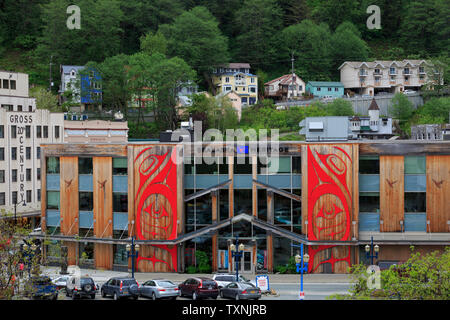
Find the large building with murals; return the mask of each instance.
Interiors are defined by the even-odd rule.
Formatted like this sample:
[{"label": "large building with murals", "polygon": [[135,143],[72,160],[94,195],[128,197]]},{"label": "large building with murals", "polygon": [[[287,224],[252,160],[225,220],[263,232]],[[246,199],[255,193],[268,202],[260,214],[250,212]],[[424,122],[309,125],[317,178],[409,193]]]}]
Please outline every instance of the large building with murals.
[{"label": "large building with murals", "polygon": [[[184,144],[180,143],[140,142],[97,144],[45,144],[41,145],[42,189],[42,207],[41,226],[48,239],[62,242],[68,249],[69,264],[89,263],[96,268],[123,270],[130,266],[125,247],[134,237],[140,246],[137,265],[140,272],[183,272],[196,263],[196,251],[204,251],[210,259],[213,272],[234,271],[229,247],[237,239],[246,246],[239,269],[243,272],[272,273],[296,254],[298,249],[291,244],[304,243],[310,256],[309,273],[345,273],[352,264],[366,261],[364,247],[372,240],[380,246],[378,261],[406,261],[410,255],[410,245],[423,252],[444,249],[450,242],[450,143],[441,141],[353,141],[349,142],[275,142],[257,146],[214,143]],[[48,258],[51,249],[44,247]]]}]

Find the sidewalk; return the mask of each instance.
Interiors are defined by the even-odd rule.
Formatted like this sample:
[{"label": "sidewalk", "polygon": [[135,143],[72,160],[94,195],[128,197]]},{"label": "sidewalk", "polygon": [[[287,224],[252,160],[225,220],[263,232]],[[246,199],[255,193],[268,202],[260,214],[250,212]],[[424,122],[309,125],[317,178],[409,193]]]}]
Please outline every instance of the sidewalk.
[{"label": "sidewalk", "polygon": [[[211,278],[213,274],[198,274],[176,273],[149,273],[135,272],[135,278],[140,284],[148,280],[162,278],[170,280],[177,283],[182,282],[190,277],[198,277],[198,276]],[[350,283],[351,281],[348,274],[306,274],[302,277],[305,283]],[[127,277],[131,276],[131,273],[106,270],[84,269],[80,269],[80,275],[88,275],[93,278],[96,283],[102,284],[112,277]],[[300,274],[268,274],[270,283],[294,283],[299,282]],[[41,267],[42,273],[49,276],[53,279],[62,275],[59,274],[60,268],[58,267]],[[251,280],[255,280],[256,274],[242,274],[247,278]]]}]

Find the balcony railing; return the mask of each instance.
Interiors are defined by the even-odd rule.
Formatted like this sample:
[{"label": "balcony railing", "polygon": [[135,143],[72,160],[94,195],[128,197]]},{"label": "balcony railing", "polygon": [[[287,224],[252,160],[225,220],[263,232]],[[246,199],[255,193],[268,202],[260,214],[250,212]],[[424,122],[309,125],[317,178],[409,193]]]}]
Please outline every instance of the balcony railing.
[{"label": "balcony railing", "polygon": [[244,80],[236,80],[235,83],[236,86],[246,86],[246,81]]},{"label": "balcony railing", "polygon": [[378,76],[379,74],[379,76],[383,75],[383,72],[381,71],[374,71],[373,74],[374,76]]},{"label": "balcony railing", "polygon": [[403,71],[403,75],[412,75],[412,71]]}]

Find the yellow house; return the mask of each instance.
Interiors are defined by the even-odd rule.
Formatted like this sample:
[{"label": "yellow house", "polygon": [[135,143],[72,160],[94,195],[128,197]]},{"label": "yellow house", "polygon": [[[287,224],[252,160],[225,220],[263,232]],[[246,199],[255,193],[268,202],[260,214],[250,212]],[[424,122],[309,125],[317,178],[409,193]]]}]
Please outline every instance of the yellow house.
[{"label": "yellow house", "polygon": [[250,73],[250,64],[246,63],[229,63],[229,64],[218,66],[213,70],[212,79],[213,84],[216,90],[216,94],[225,93],[233,91],[240,97],[241,103],[243,105],[252,105],[258,103],[258,80],[256,75]]}]

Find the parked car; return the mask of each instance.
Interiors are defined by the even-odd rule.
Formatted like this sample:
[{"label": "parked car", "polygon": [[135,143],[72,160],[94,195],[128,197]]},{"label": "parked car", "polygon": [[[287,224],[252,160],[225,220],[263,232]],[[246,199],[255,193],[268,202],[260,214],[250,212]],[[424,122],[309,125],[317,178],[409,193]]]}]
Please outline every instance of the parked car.
[{"label": "parked car", "polygon": [[117,300],[124,297],[129,298],[138,299],[139,294],[138,290],[139,286],[138,282],[133,278],[127,277],[113,277],[106,282],[101,288],[101,293],[102,297],[113,296],[114,300]]},{"label": "parked car", "polygon": [[52,279],[52,283],[56,285],[58,291],[59,290],[65,288],[66,288],[67,282],[69,280],[69,276],[62,276],[57,278],[53,280]]},{"label": "parked car", "polygon": [[409,89],[403,91],[404,94],[412,94],[417,92],[413,90],[407,90]]},{"label": "parked car", "polygon": [[231,298],[236,300],[245,299],[253,299],[257,300],[261,298],[261,289],[252,284],[247,282],[233,282],[220,289],[220,294],[221,298]]},{"label": "parked car", "polygon": [[139,296],[150,298],[154,300],[162,298],[167,298],[175,300],[180,294],[180,290],[179,290],[178,286],[169,280],[161,279],[157,279],[153,280],[150,280],[139,286],[138,290]]},{"label": "parked car", "polygon": [[56,286],[51,281],[50,277],[46,276],[38,276],[30,278],[30,286],[27,290],[26,295],[34,299],[48,299],[57,300],[58,295],[58,291]]},{"label": "parked car", "polygon": [[217,282],[212,279],[204,277],[200,277],[196,278],[189,278],[182,283],[178,285],[180,292],[180,296],[190,296],[194,300],[201,298],[206,298],[211,297],[209,298],[217,299],[219,292],[218,286]]},{"label": "parked car", "polygon": [[[218,286],[219,289],[224,287],[229,284],[236,281],[236,275],[234,274],[224,273],[220,273],[218,274],[214,274],[212,279],[217,282]],[[250,280],[249,280],[240,274],[239,275],[239,282],[250,282]]]},{"label": "parked car", "polygon": [[377,264],[381,271],[384,270],[391,269],[389,268],[393,265],[396,266],[400,264],[399,261],[378,261]]},{"label": "parked car", "polygon": [[96,291],[97,293],[97,288],[92,278],[87,276],[71,276],[67,282],[66,289],[66,296],[71,296],[73,300],[79,297],[90,297],[91,299],[95,299]]}]

